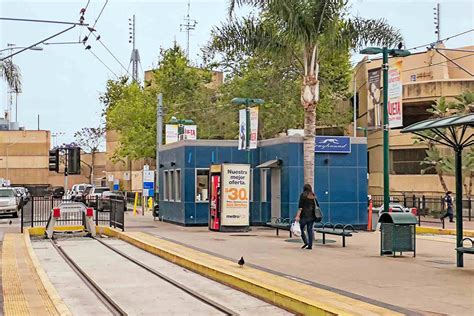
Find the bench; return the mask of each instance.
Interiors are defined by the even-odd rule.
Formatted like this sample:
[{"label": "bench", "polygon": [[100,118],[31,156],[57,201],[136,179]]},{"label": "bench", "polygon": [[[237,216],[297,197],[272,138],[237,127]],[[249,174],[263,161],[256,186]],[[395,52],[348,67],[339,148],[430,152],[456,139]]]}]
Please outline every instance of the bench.
[{"label": "bench", "polygon": [[464,241],[470,241],[471,245],[470,247],[464,247],[466,246],[458,247],[456,249],[456,251],[462,253],[470,254],[474,254],[474,240],[471,238],[467,237],[462,239],[462,244],[464,244]]},{"label": "bench", "polygon": [[342,237],[343,245],[344,248],[345,246],[345,238],[347,237],[351,237],[352,235],[355,231],[352,225],[348,224],[346,225],[340,224],[336,224],[334,225],[330,223],[326,223],[321,226],[316,226],[314,227],[314,231],[323,235],[323,244],[325,244],[325,234],[340,236]]},{"label": "bench", "polygon": [[282,230],[289,231],[290,238],[292,237],[292,233],[290,228],[291,226],[292,220],[291,220],[288,218],[281,218],[273,217],[270,222],[267,222],[266,225],[268,226],[276,229],[276,235],[279,236],[279,230]]}]

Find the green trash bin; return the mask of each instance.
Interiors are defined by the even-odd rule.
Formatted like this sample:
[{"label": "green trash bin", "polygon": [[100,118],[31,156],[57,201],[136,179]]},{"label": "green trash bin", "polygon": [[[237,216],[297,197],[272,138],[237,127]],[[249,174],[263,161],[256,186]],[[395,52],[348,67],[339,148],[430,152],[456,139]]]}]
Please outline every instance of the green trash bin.
[{"label": "green trash bin", "polygon": [[381,244],[380,255],[391,255],[395,256],[398,251],[401,256],[403,252],[413,252],[413,256],[416,257],[416,229],[417,219],[412,213],[389,213],[384,213],[380,216],[379,220],[381,232]]}]

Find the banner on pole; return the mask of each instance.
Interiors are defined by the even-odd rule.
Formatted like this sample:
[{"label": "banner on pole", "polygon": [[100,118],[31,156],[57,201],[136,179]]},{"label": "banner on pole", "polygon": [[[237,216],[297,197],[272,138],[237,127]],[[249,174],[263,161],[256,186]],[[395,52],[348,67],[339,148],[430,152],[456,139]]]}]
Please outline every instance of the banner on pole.
[{"label": "banner on pole", "polygon": [[178,141],[178,125],[174,124],[166,124],[165,133],[165,143],[168,144],[173,143]]},{"label": "banner on pole", "polygon": [[259,107],[254,107],[250,108],[250,137],[249,148],[251,149],[255,149],[257,148],[258,138],[258,121]]},{"label": "banner on pole", "polygon": [[389,128],[399,127],[403,127],[402,98],[402,83],[401,79],[402,61],[400,60],[390,66],[388,73],[388,101],[387,103],[389,119]]},{"label": "banner on pole", "polygon": [[246,135],[247,131],[246,116],[246,109],[242,109],[240,110],[239,111],[239,136],[238,149],[241,150],[245,150],[246,148]]},{"label": "banner on pole", "polygon": [[381,68],[375,68],[377,69],[372,69],[368,71],[368,78],[367,85],[368,89],[367,116],[367,127],[373,127],[380,126],[380,113],[379,109],[381,101],[381,93],[382,95],[381,86]]},{"label": "banner on pole", "polygon": [[183,135],[184,133],[183,139],[190,140],[196,140],[197,138],[197,126],[195,125],[184,125]]}]

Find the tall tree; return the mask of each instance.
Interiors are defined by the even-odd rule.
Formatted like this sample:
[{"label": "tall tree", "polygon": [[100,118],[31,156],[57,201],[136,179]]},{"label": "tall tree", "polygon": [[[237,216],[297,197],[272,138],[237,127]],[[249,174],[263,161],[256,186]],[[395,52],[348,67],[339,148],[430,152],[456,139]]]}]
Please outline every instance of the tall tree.
[{"label": "tall tree", "polygon": [[97,127],[93,127],[83,128],[75,133],[74,136],[76,144],[86,153],[91,153],[91,163],[90,165],[85,162],[82,163],[86,164],[89,168],[89,180],[92,185],[94,177],[95,157],[96,154],[104,144],[105,136],[105,128],[101,126]]},{"label": "tall tree", "polygon": [[293,0],[290,6],[287,0],[230,0],[229,10],[232,15],[236,6],[248,5],[256,7],[260,12],[260,17],[249,16],[239,19],[232,17],[220,27],[214,28],[210,50],[225,53],[241,51],[245,57],[260,53],[273,54],[291,60],[298,68],[300,76],[301,98],[300,102],[304,110],[304,182],[314,184],[314,150],[316,119],[315,115],[319,100],[320,91],[319,86],[320,81],[319,72],[321,60],[324,50],[329,50],[346,52],[353,48],[370,43],[378,45],[393,45],[401,40],[401,36],[397,30],[387,25],[384,20],[368,20],[356,17],[351,19],[347,19],[347,0]]},{"label": "tall tree", "polygon": [[14,91],[19,92],[21,91],[21,75],[19,67],[12,62],[10,58],[0,62],[0,77],[4,78],[10,89]]}]

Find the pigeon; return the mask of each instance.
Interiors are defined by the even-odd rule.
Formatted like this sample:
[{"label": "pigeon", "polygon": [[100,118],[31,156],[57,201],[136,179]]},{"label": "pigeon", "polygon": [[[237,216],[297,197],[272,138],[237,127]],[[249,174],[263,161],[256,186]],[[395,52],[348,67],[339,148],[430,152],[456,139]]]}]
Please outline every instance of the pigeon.
[{"label": "pigeon", "polygon": [[88,36],[85,36],[82,41],[84,43],[88,40]]},{"label": "pigeon", "polygon": [[242,256],[238,262],[239,266],[242,268],[244,266],[245,262],[243,257]]},{"label": "pigeon", "polygon": [[9,225],[12,225],[12,220],[10,220],[9,223]]},{"label": "pigeon", "polygon": [[401,41],[398,45],[398,49],[401,50],[403,48],[403,44]]},{"label": "pigeon", "polygon": [[96,38],[96,40],[100,40],[101,36],[99,34]]},{"label": "pigeon", "polygon": [[83,8],[80,10],[80,14],[84,14],[86,10],[87,9]]},{"label": "pigeon", "polygon": [[91,46],[89,45],[87,45],[85,49],[86,50],[92,49],[91,48]]}]

